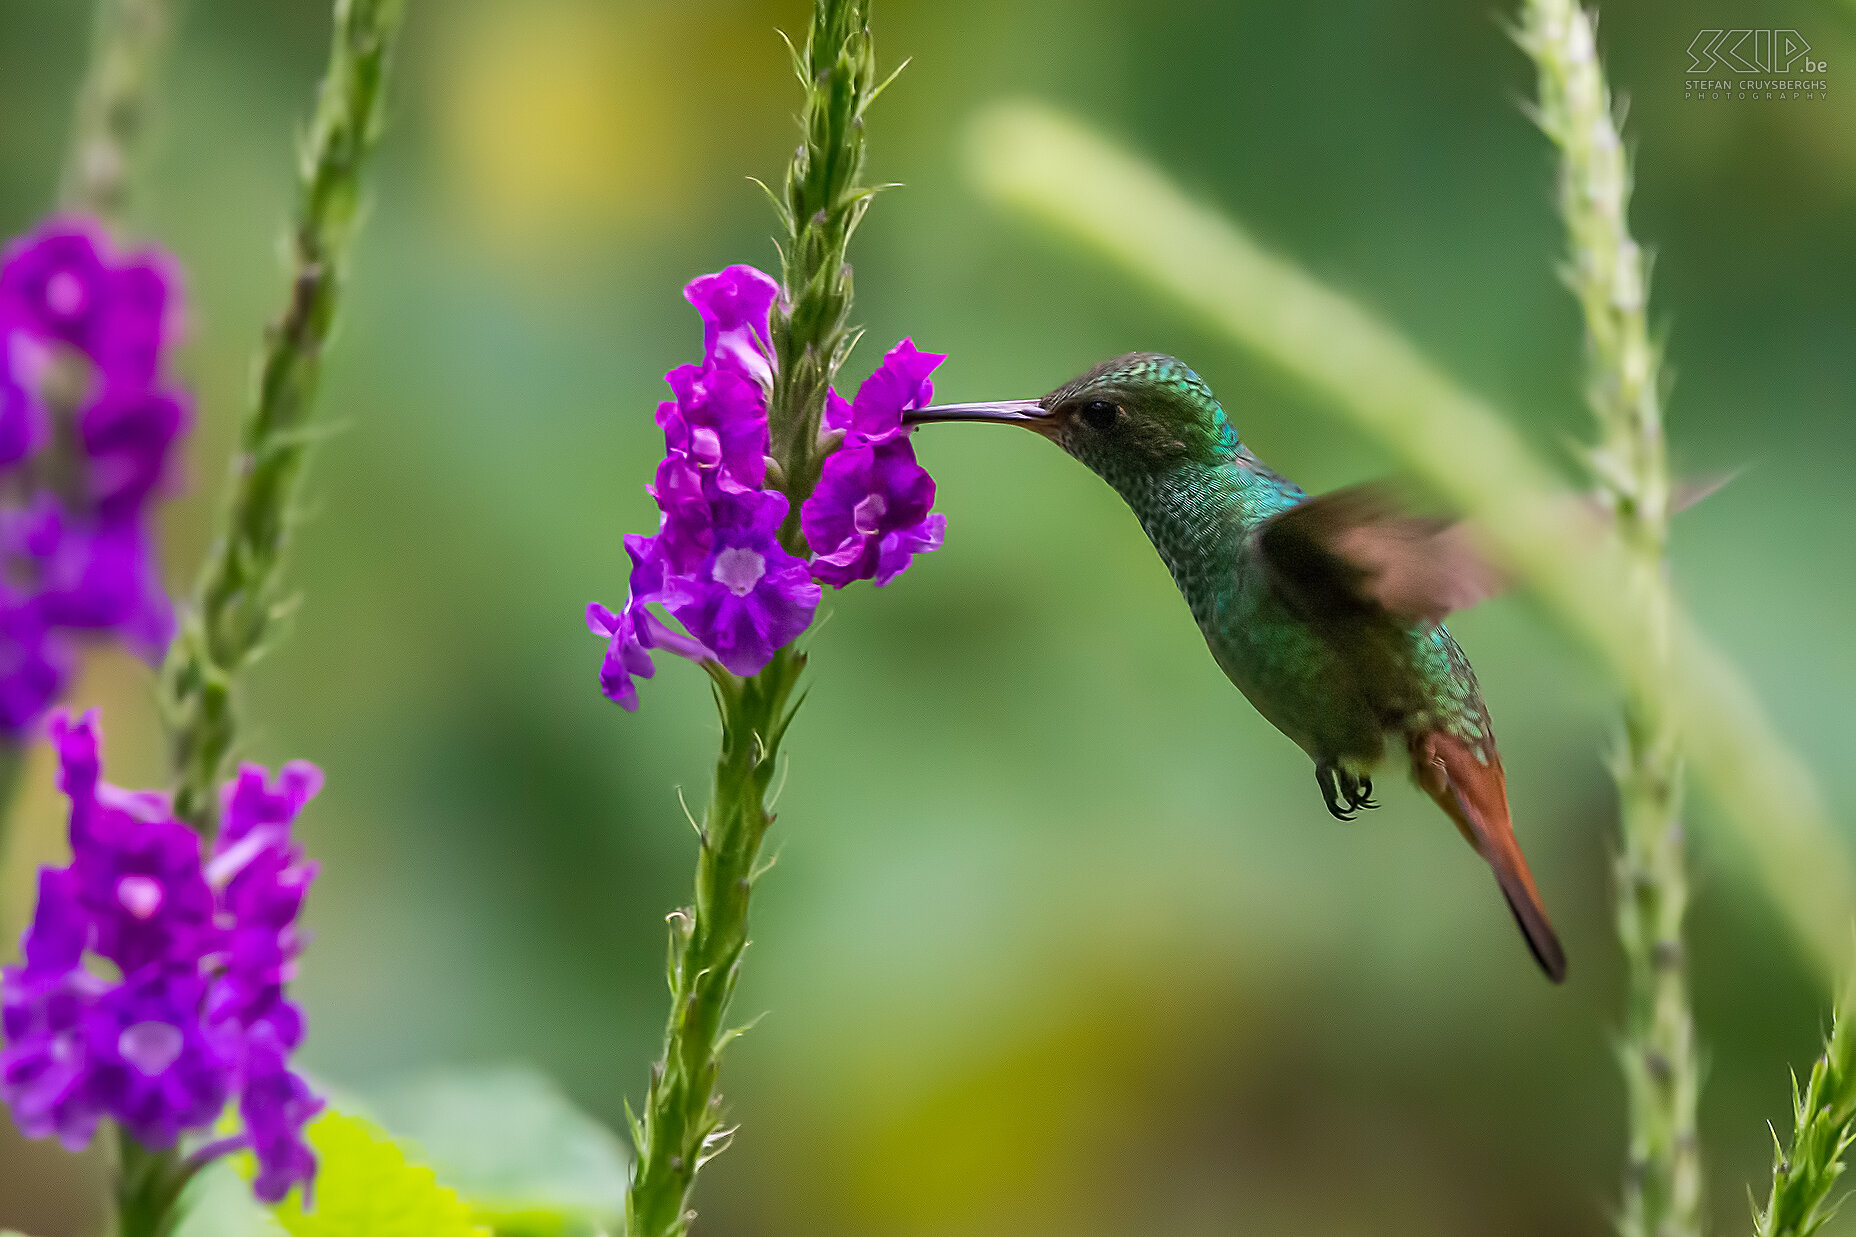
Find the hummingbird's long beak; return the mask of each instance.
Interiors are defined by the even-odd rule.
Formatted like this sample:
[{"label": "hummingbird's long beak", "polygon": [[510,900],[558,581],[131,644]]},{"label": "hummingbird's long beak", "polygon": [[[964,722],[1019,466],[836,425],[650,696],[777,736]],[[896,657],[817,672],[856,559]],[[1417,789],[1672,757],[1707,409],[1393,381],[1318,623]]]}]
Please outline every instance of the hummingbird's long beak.
[{"label": "hummingbird's long beak", "polygon": [[976,422],[1018,425],[1047,436],[1054,430],[1058,417],[1043,408],[1039,399],[949,404],[908,411],[903,414],[903,424],[910,426],[941,422]]}]

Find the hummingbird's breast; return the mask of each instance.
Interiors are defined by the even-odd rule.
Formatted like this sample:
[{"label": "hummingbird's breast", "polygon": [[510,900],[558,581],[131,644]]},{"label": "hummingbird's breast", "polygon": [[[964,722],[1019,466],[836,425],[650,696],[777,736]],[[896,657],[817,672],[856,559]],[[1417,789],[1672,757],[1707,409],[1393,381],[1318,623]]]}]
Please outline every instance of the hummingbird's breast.
[{"label": "hummingbird's breast", "polygon": [[1272,583],[1255,538],[1266,519],[1306,499],[1305,491],[1273,473],[1236,464],[1130,486],[1122,490],[1175,581],[1220,668],[1266,719],[1316,759],[1346,759],[1369,767],[1384,750],[1382,713],[1359,683],[1351,665],[1330,638],[1293,613]]}]

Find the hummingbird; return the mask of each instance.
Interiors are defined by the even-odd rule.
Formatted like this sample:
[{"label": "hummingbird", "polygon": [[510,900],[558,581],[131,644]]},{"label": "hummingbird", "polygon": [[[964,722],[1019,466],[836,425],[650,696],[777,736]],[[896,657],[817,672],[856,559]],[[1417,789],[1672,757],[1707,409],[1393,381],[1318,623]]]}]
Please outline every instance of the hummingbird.
[{"label": "hummingbird", "polygon": [[1052,441],[1111,485],[1132,509],[1175,581],[1220,668],[1260,713],[1309,756],[1328,812],[1342,821],[1375,806],[1372,776],[1390,748],[1404,750],[1414,782],[1432,798],[1491,869],[1536,962],[1554,983],[1564,980],[1567,960],[1512,828],[1502,765],[1486,705],[1469,659],[1441,622],[1444,617],[1501,589],[1501,575],[1480,557],[1461,522],[1415,514],[1396,486],[1376,482],[1312,496],[1251,453],[1205,380],[1174,356],[1131,352],[1105,361],[1039,399],[937,405],[905,413],[905,423],[978,422],[1022,426]]}]

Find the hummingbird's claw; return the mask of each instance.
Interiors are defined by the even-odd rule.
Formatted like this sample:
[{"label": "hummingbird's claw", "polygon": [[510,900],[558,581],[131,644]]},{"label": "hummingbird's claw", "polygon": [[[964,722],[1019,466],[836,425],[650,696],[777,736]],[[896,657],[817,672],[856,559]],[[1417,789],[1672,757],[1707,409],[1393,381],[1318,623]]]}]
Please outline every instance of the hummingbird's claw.
[{"label": "hummingbird's claw", "polygon": [[1336,819],[1344,822],[1351,821],[1354,816],[1354,801],[1351,793],[1347,797],[1349,806],[1342,807],[1342,779],[1351,784],[1352,779],[1334,764],[1323,762],[1316,765],[1316,777],[1328,811]]},{"label": "hummingbird's claw", "polygon": [[1372,785],[1370,777],[1357,777],[1340,765],[1330,762],[1320,762],[1316,768],[1316,776],[1329,812],[1338,820],[1351,821],[1359,809],[1376,809],[1379,805],[1372,797]]}]

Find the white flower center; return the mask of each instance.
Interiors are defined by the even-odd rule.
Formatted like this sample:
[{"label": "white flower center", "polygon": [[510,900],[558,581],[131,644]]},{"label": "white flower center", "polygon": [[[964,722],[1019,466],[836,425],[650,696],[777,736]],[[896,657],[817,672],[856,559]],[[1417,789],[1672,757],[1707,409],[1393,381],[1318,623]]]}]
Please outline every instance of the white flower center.
[{"label": "white flower center", "polygon": [[120,878],[116,891],[118,901],[131,916],[139,920],[148,920],[159,910],[164,900],[164,891],[159,881],[152,877],[140,874],[133,874]]},{"label": "white flower center", "polygon": [[887,502],[880,494],[872,493],[856,505],[853,511],[853,521],[855,529],[859,534],[868,535],[875,533],[878,529],[880,521],[887,512]]},{"label": "white flower center", "polygon": [[181,1054],[184,1046],[183,1032],[170,1023],[144,1020],[127,1028],[119,1035],[118,1050],[121,1056],[147,1077],[164,1073]]},{"label": "white flower center", "polygon": [[765,558],[759,552],[742,547],[730,547],[717,554],[711,577],[738,596],[745,596],[751,592],[765,574]]},{"label": "white flower center", "polygon": [[47,305],[55,313],[64,317],[76,316],[84,307],[85,290],[81,281],[69,271],[57,271],[47,281],[44,294]]}]

